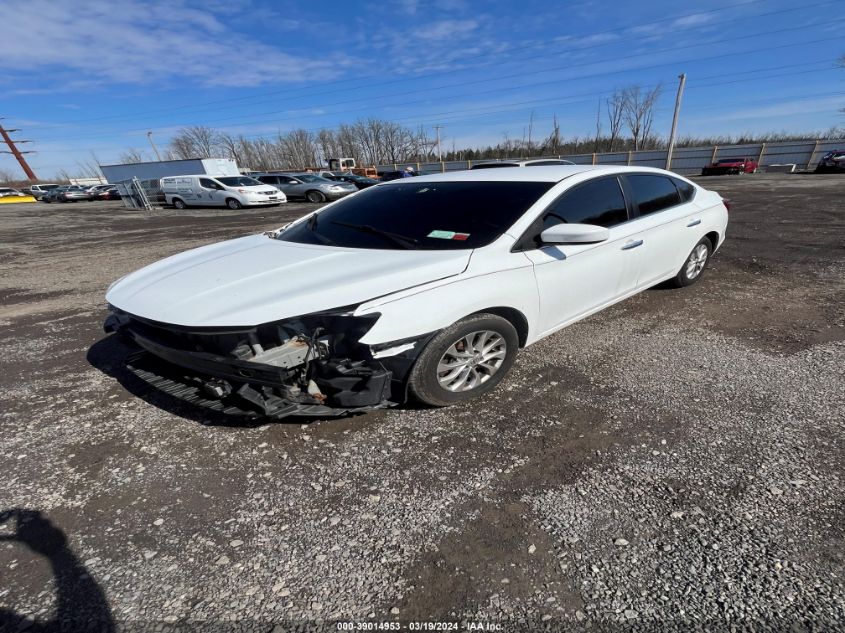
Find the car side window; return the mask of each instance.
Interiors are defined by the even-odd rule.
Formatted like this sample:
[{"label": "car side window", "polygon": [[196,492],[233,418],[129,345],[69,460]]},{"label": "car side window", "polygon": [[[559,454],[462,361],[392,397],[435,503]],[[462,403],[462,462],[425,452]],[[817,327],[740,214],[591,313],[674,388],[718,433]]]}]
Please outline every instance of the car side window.
[{"label": "car side window", "polygon": [[676,178],[671,179],[677,188],[681,198],[681,202],[688,202],[693,199],[695,192],[695,187],[689,183]]},{"label": "car side window", "polygon": [[681,203],[681,197],[677,188],[670,178],[658,175],[632,175],[627,177],[635,202],[638,206],[640,216],[658,212]]},{"label": "car side window", "polygon": [[209,179],[205,178],[199,178],[199,182],[201,186],[207,189],[219,189],[218,185],[213,181]]},{"label": "car side window", "polygon": [[562,223],[581,223],[609,227],[627,221],[628,217],[624,195],[616,177],[588,181],[562,194],[543,214],[543,229]]}]

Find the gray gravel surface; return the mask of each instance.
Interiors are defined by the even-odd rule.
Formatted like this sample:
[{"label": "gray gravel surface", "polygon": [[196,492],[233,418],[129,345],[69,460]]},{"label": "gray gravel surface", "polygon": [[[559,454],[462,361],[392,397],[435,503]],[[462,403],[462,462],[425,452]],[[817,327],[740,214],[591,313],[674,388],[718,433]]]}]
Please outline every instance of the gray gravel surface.
[{"label": "gray gravel surface", "polygon": [[99,621],[103,630],[152,630],[158,626],[205,630],[334,629],[333,620],[384,622],[443,621],[496,623],[503,630],[845,630],[843,440],[845,420],[845,217],[841,202],[844,178],[762,175],[701,181],[734,200],[728,240],[699,284],[683,290],[652,289],[523,350],[511,374],[496,392],[479,402],[446,409],[402,408],[344,419],[246,424],[184,405],[143,385],[122,369],[123,345],[100,332],[107,283],[142,265],[190,247],[277,226],[314,208],[304,204],[264,210],[137,213],[109,203],[0,206],[0,324],[0,383],[3,462],[0,515],[0,630],[75,630]]}]

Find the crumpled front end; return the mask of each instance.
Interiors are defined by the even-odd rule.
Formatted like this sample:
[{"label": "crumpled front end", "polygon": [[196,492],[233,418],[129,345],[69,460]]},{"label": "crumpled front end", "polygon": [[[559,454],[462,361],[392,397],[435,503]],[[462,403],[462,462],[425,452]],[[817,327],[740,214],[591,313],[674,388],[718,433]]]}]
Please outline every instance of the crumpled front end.
[{"label": "crumpled front end", "polygon": [[379,358],[379,351],[358,342],[372,326],[380,315],[353,316],[351,309],[307,315],[252,327],[190,327],[154,322],[111,307],[111,312],[104,325],[105,332],[116,332],[133,341],[140,349],[127,359],[127,366],[137,376],[164,392],[192,403],[229,414],[278,418],[293,415],[332,416],[395,405],[393,392],[401,399],[401,383],[421,345],[406,345],[392,358]]}]

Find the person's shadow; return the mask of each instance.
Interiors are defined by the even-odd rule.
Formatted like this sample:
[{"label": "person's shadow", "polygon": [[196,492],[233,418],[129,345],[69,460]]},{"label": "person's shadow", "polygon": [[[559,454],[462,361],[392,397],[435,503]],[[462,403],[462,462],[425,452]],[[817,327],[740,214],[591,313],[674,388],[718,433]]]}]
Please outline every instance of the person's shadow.
[{"label": "person's shadow", "polygon": [[[26,546],[33,552],[46,558],[50,564],[56,587],[56,606],[53,618],[48,621],[39,621],[0,606],[0,632],[52,633],[59,631],[90,631],[94,633],[110,633],[116,630],[104,592],[68,546],[66,535],[39,511],[26,509],[13,508],[0,512],[0,532],[0,542],[18,543]],[[4,571],[4,584],[10,582],[9,575]]]}]

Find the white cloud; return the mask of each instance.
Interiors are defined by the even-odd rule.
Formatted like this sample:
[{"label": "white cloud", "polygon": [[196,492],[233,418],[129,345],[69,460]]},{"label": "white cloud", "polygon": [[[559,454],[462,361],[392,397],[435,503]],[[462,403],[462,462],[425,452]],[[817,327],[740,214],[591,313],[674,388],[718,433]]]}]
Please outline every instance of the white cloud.
[{"label": "white cloud", "polygon": [[[57,71],[76,81],[118,82],[151,85],[158,82],[178,79],[209,86],[245,87],[268,83],[295,82],[308,79],[323,80],[338,77],[353,61],[342,55],[303,58],[258,41],[231,27],[233,11],[241,18],[253,8],[248,0],[195,4],[188,0],[78,0],[72,3],[59,3],[48,0],[7,0],[4,4],[5,28],[27,36],[0,38],[0,71],[17,75],[40,71]],[[280,69],[280,74],[267,74],[266,68]]]}]

